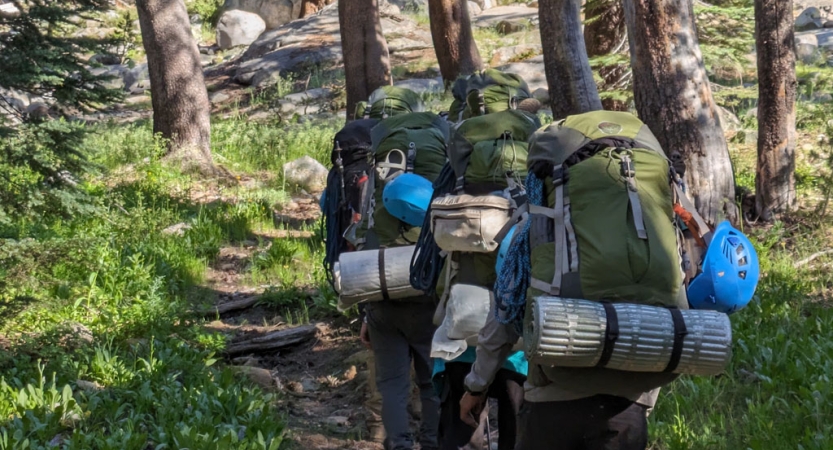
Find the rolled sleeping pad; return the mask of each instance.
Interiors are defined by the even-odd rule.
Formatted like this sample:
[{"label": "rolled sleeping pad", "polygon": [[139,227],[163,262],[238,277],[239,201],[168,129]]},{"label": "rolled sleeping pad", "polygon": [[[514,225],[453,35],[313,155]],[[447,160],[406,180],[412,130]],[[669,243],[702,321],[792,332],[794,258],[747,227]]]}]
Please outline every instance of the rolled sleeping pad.
[{"label": "rolled sleeping pad", "polygon": [[715,375],[722,372],[731,359],[732,332],[728,315],[719,312],[704,310],[682,310],[627,303],[606,303],[586,300],[566,299],[549,296],[541,296],[534,299],[524,327],[525,353],[531,364],[560,367],[596,367],[635,372],[668,372],[698,375]]},{"label": "rolled sleeping pad", "polygon": [[344,311],[358,303],[374,301],[405,299],[422,296],[425,292],[414,289],[410,283],[410,264],[412,256],[415,250],[415,246],[401,247],[359,251],[342,253],[333,270],[334,274],[335,288],[339,295],[338,309]]}]

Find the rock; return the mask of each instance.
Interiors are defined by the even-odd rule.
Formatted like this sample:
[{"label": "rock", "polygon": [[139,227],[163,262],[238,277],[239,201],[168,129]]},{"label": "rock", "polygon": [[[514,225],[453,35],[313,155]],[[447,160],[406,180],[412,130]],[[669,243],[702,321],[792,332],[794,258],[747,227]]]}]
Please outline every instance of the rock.
[{"label": "rock", "polygon": [[284,165],[284,176],[285,180],[288,184],[300,187],[309,192],[321,192],[325,188],[328,172],[327,168],[317,161],[309,156],[306,155]]},{"label": "rock", "polygon": [[327,99],[332,96],[332,91],[327,88],[315,88],[303,92],[286,95],[283,99],[297,105],[310,102],[310,101]]},{"label": "rock", "polygon": [[43,101],[37,101],[32,103],[26,108],[25,113],[33,118],[39,119],[43,119],[49,117],[49,107]]},{"label": "rock", "polygon": [[[30,98],[26,93],[12,89],[5,89],[0,86],[0,100],[2,100],[21,112],[25,112],[31,102]],[[0,114],[6,113],[0,107]]]},{"label": "rock", "polygon": [[9,19],[18,17],[20,15],[20,11],[14,4],[10,3],[4,3],[0,5],[0,18]]},{"label": "rock", "polygon": [[744,144],[749,145],[757,145],[758,139],[758,131],[756,130],[744,130]]},{"label": "rock", "polygon": [[811,7],[804,10],[795,20],[795,29],[798,31],[804,31],[822,28],[823,24],[820,10],[816,7]]},{"label": "rock", "polygon": [[409,89],[418,94],[423,95],[441,94],[445,91],[445,87],[442,78],[437,78],[407,79],[394,82],[394,86],[405,88]]},{"label": "rock", "polygon": [[239,46],[246,46],[252,44],[266,29],[266,25],[263,19],[257,14],[239,10],[231,10],[223,13],[220,18],[216,30],[216,40],[219,48],[223,50]]},{"label": "rock", "polygon": [[328,425],[337,427],[342,428],[346,428],[349,424],[349,418],[344,416],[330,416],[324,420],[324,423]]},{"label": "rock", "polygon": [[510,5],[490,8],[483,8],[483,12],[473,20],[473,26],[482,28],[497,27],[499,32],[506,34],[528,28],[530,26],[537,26],[538,20],[538,10],[534,8],[530,8],[525,5]]},{"label": "rock", "polygon": [[400,38],[395,38],[388,41],[388,48],[391,54],[417,50],[422,50],[432,48],[432,45],[426,42],[407,38],[405,37],[398,37]]},{"label": "rock", "polygon": [[134,68],[123,71],[123,77],[125,90],[134,94],[141,94],[150,89],[150,78],[147,63],[136,65]]},{"label": "rock", "polygon": [[401,11],[414,13],[423,10],[427,9],[428,0],[388,0],[388,4],[389,3],[398,7]]},{"label": "rock", "polygon": [[144,104],[150,104],[152,100],[151,97],[145,94],[138,95],[132,95],[124,99],[125,104],[131,105]]},{"label": "rock", "polygon": [[727,139],[734,137],[742,128],[742,124],[739,118],[732,112],[725,108],[718,106],[718,114],[721,126]]},{"label": "rock", "polygon": [[79,323],[75,322],[71,322],[67,324],[74,338],[89,344],[91,344],[94,342],[94,338],[92,332],[85,326]]},{"label": "rock", "polygon": [[226,0],[223,7],[224,11],[238,10],[256,14],[264,21],[267,30],[271,30],[292,21],[300,16],[301,0]]},{"label": "rock", "polygon": [[759,108],[755,107],[750,109],[745,113],[745,117],[750,118],[757,118],[758,114],[758,109]]},{"label": "rock", "polygon": [[353,365],[346,370],[342,376],[343,381],[352,381],[356,377],[358,372],[356,367],[357,366]]},{"label": "rock", "polygon": [[830,93],[824,92],[814,92],[812,96],[812,101],[815,103],[829,103],[833,102],[833,97]]},{"label": "rock", "polygon": [[314,392],[320,389],[321,385],[315,379],[308,377],[301,379],[300,383],[303,389],[303,392]]},{"label": "rock", "polygon": [[219,92],[212,93],[209,97],[210,102],[213,104],[223,103],[227,101],[231,98],[230,95],[229,95],[222,91],[217,91]]},{"label": "rock", "polygon": [[92,392],[102,391],[105,387],[94,381],[93,382],[79,379],[80,380],[76,380],[76,386],[82,390]]},{"label": "rock", "polygon": [[480,8],[482,10],[490,9],[491,8],[495,6],[496,1],[494,0],[473,0],[473,2],[477,4]]},{"label": "rock", "polygon": [[162,230],[161,233],[167,235],[184,236],[185,231],[192,228],[191,225],[183,222],[170,226]]},{"label": "rock", "polygon": [[482,9],[480,5],[473,1],[468,1],[468,10],[470,17],[475,17],[480,14],[482,13]]},{"label": "rock", "polygon": [[524,61],[512,63],[498,67],[499,70],[520,75],[527,83],[530,90],[533,91],[539,88],[546,88],[548,87],[544,69],[543,54]]},{"label": "rock", "polygon": [[121,59],[118,55],[110,54],[96,54],[89,58],[90,63],[105,65],[107,66],[118,65],[121,63]]},{"label": "rock", "polygon": [[545,105],[549,103],[550,99],[548,89],[543,87],[535,89],[532,93],[533,98],[538,100]]},{"label": "rock", "polygon": [[522,45],[518,45],[498,48],[494,53],[490,63],[492,67],[503,65],[515,61],[523,60],[533,56],[536,56],[542,53],[542,45],[534,45],[524,44]]},{"label": "rock", "polygon": [[236,373],[245,375],[248,378],[253,382],[262,388],[267,389],[275,389],[276,384],[269,370],[257,367],[249,366],[230,366],[230,369]]}]

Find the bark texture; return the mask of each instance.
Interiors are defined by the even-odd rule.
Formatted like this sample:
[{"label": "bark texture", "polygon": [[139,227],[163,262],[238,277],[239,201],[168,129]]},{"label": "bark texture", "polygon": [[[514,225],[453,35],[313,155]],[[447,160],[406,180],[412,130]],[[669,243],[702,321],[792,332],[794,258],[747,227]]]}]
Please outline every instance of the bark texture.
[{"label": "bark texture", "polygon": [[468,0],[429,0],[429,13],[432,38],[442,76],[446,83],[451,83],[459,77],[471,74],[483,68],[482,60],[472,33],[471,22],[468,10]]},{"label": "bark texture", "polygon": [[210,147],[210,104],[205,85],[198,47],[192,36],[188,14],[183,0],[136,0],[144,48],[147,54],[149,75],[151,83],[154,131],[170,141],[168,158],[176,161],[185,167],[207,172],[214,171]]},{"label": "bark texture", "polygon": [[631,52],[635,104],[640,117],[649,127],[672,158],[678,153],[687,166],[685,178],[689,195],[694,201],[698,211],[708,223],[714,224],[725,218],[735,223],[739,215],[735,203],[735,188],[732,165],[704,66],[695,28],[692,0],[624,0],[625,13]]},{"label": "bark texture", "polygon": [[569,115],[602,109],[597,88],[589,63],[581,25],[579,1],[573,0],[539,0],[539,19],[544,58],[545,71],[554,119],[561,119]]},{"label": "bark texture", "polygon": [[[585,19],[584,36],[588,58],[618,53],[627,50],[627,33],[625,23],[624,12],[621,0],[589,0],[585,7]],[[628,72],[628,67],[621,65],[602,66],[598,69],[602,80],[601,91],[616,87]],[[603,108],[608,110],[627,111],[627,105],[625,101],[610,99],[602,99]]]},{"label": "bark texture", "polygon": [[391,84],[391,75],[388,46],[381,29],[379,9],[379,0],[351,0],[338,2],[339,21],[345,69],[348,121],[352,120],[352,115],[358,102],[367,100],[371,92],[382,86]]},{"label": "bark texture", "polygon": [[758,126],[759,134],[756,179],[756,212],[761,219],[768,221],[778,218],[792,208],[796,202],[795,180],[796,108],[795,43],[793,7],[793,0],[755,0],[757,62],[759,81]]}]

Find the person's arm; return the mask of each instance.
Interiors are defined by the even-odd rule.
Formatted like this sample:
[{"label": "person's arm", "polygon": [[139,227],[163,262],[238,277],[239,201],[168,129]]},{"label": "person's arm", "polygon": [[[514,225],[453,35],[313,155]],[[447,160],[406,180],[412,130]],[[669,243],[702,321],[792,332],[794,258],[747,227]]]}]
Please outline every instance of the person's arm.
[{"label": "person's arm", "polygon": [[461,420],[476,428],[478,422],[474,419],[479,416],[486,398],[485,394],[498,372],[512,352],[513,347],[520,337],[512,324],[501,324],[495,316],[496,305],[493,298],[485,326],[478,335],[478,343],[476,351],[476,359],[470,372],[466,377],[464,385],[467,392],[460,401],[461,408],[460,412]]}]

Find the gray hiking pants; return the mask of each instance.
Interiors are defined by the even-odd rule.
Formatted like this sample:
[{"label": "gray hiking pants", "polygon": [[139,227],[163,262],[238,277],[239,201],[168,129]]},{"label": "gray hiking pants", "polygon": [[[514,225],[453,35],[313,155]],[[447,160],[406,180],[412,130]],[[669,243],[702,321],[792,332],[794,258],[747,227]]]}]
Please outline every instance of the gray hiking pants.
[{"label": "gray hiking pants", "polygon": [[431,344],[435,328],[432,322],[435,307],[432,303],[384,302],[369,303],[366,310],[371,342],[375,356],[377,387],[382,397],[382,421],[387,435],[385,450],[412,450],[414,441],[410,431],[408,410],[411,388],[411,366],[412,360],[420,394],[422,415],[419,438],[419,443],[424,450],[437,448],[437,439],[439,420],[439,400],[434,390],[431,379],[433,366],[430,356]]}]

